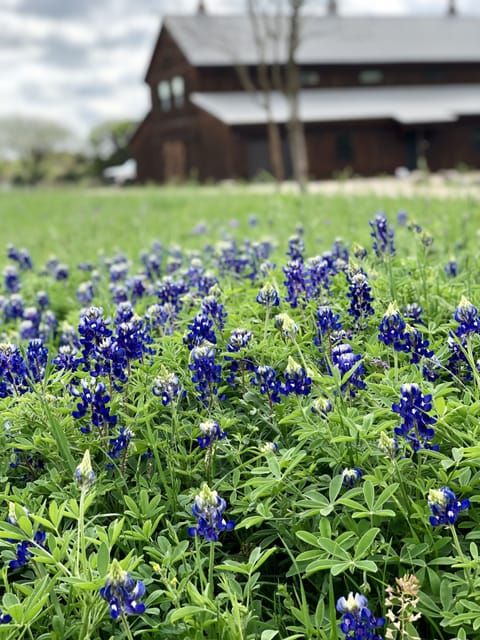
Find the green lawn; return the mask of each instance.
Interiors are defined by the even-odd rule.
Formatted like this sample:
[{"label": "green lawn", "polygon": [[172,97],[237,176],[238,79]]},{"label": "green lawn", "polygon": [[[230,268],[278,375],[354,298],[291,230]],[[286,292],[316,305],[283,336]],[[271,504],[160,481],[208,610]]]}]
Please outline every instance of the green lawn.
[{"label": "green lawn", "polygon": [[437,247],[448,252],[454,251],[456,242],[472,242],[480,225],[480,203],[467,199],[451,200],[390,198],[374,196],[333,196],[309,195],[303,198],[295,195],[259,194],[243,189],[230,190],[208,187],[121,189],[79,189],[16,191],[0,193],[0,236],[5,244],[10,243],[28,247],[34,259],[44,260],[53,253],[62,260],[69,262],[94,259],[98,251],[112,252],[117,248],[134,256],[156,238],[167,244],[177,242],[182,245],[198,246],[203,244],[193,233],[194,226],[202,222],[208,223],[208,240],[212,241],[229,231],[232,219],[239,222],[241,231],[247,229],[249,215],[256,214],[259,220],[259,231],[264,235],[272,232],[278,237],[287,237],[295,231],[295,225],[303,224],[312,249],[329,247],[335,236],[368,242],[368,221],[377,210],[384,210],[392,221],[400,209],[408,210],[409,215],[435,234]]}]

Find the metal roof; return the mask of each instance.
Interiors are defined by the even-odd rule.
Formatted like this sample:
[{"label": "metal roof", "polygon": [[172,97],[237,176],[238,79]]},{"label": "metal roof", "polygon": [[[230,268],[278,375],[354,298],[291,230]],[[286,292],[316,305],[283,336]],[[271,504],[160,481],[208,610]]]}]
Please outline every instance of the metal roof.
[{"label": "metal roof", "polygon": [[[438,122],[451,122],[464,115],[480,115],[480,85],[438,85],[434,86],[404,86],[357,88],[336,88],[301,90],[300,95],[300,115],[303,122],[333,122],[378,119],[392,119],[403,124],[416,124]],[[266,118],[262,95],[243,92],[213,92],[203,93],[197,92],[190,95],[191,102],[217,119],[228,125],[252,125],[266,123]],[[288,106],[285,96],[278,92],[272,92],[272,111],[274,120],[280,124],[288,120]]]},{"label": "metal roof", "polygon": [[[308,16],[303,19],[301,41],[296,61],[301,64],[342,64],[359,63],[363,64],[398,63],[480,62],[480,18],[461,16],[416,17],[342,17]],[[258,53],[253,36],[251,21],[247,16],[198,14],[165,17],[164,25],[174,38],[191,64],[195,66],[224,66],[236,63],[253,64],[258,63]],[[275,35],[266,39],[266,62],[285,62],[286,19],[271,23],[268,27]]]}]

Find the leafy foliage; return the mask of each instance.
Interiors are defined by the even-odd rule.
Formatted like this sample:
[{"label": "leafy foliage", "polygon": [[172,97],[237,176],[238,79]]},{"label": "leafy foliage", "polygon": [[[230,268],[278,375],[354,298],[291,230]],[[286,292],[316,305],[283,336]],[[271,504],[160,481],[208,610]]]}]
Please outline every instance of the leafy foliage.
[{"label": "leafy foliage", "polygon": [[[83,201],[78,217],[60,223],[52,207],[51,226],[37,241],[26,232],[27,215],[17,199],[18,227],[2,237],[33,249],[31,256],[14,245],[5,253],[0,316],[1,475],[0,540],[2,588],[0,635],[6,638],[224,638],[230,640],[361,637],[438,639],[473,638],[480,627],[479,522],[476,497],[479,482],[480,336],[473,321],[479,302],[476,229],[478,203],[470,203],[460,225],[458,210],[466,203],[436,203],[416,221],[389,213],[389,241],[395,238],[395,251],[372,249],[368,219],[375,219],[371,201],[321,201],[286,198],[255,200],[259,213],[252,217],[252,200],[228,197],[238,221],[219,220],[226,210],[222,197],[205,195],[167,190],[160,196],[143,192],[141,202],[153,211],[144,215],[134,194],[126,207],[119,200],[92,214],[92,201]],[[396,340],[382,340],[384,313],[389,307],[428,340],[430,347],[413,360],[403,334]],[[351,308],[352,277],[368,282],[368,312],[358,317]],[[341,229],[324,215],[307,216],[314,209],[325,210],[328,206],[353,234],[332,242]],[[279,307],[257,301],[258,292],[268,284],[279,294]],[[127,210],[144,220],[137,236],[123,227]],[[455,249],[457,269],[444,270]],[[118,206],[117,220],[105,214],[109,206]],[[206,228],[199,225],[199,215],[208,210]],[[168,228],[168,208],[179,213]],[[165,205],[161,219],[153,203]],[[74,245],[67,237],[78,230]]]}]

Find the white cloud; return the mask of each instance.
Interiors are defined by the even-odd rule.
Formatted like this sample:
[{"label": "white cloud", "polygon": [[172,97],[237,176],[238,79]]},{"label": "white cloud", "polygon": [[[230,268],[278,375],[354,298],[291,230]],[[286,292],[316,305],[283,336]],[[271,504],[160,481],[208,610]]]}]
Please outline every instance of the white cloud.
[{"label": "white cloud", "polygon": [[[194,12],[198,5],[198,0],[103,0],[96,2],[89,0],[22,0],[0,0],[0,22],[2,30],[0,41],[0,64],[2,71],[0,86],[0,115],[17,114],[51,117],[84,133],[102,119],[121,117],[142,118],[149,107],[149,93],[142,80],[159,30],[161,12],[169,13]],[[448,0],[338,0],[341,14],[370,14],[445,13]],[[204,0],[210,12],[241,11],[246,0]],[[459,12],[480,14],[480,0],[458,0]],[[326,4],[326,0],[310,0],[311,9],[322,11]]]}]

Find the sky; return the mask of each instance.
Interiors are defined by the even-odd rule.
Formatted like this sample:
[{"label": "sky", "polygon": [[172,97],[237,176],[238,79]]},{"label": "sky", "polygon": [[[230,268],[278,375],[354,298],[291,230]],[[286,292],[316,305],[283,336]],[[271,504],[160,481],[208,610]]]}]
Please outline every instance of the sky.
[{"label": "sky", "polygon": [[[199,0],[0,0],[0,117],[10,115],[45,117],[69,127],[80,137],[85,137],[93,126],[106,120],[127,118],[142,119],[149,107],[149,95],[143,79],[160,28],[162,15],[170,13],[190,13],[196,10]],[[341,15],[388,14],[444,14],[448,0],[338,0]],[[246,0],[204,0],[209,12],[239,11]],[[459,13],[480,15],[480,0],[457,0]],[[311,9],[322,12],[327,0],[309,0]]]}]

